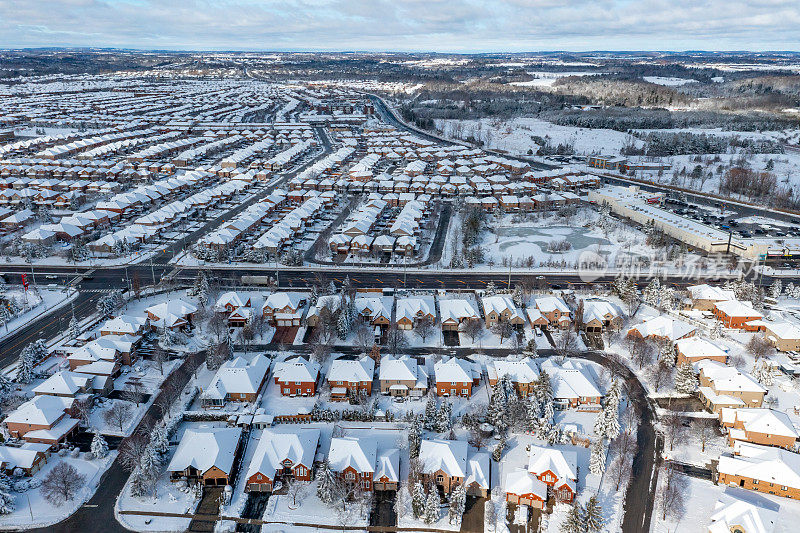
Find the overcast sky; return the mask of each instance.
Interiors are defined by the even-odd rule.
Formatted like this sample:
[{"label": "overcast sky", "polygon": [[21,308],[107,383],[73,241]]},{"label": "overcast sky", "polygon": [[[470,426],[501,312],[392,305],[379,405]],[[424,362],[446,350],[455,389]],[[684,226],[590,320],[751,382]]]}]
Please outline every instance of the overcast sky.
[{"label": "overcast sky", "polygon": [[123,47],[146,49],[174,49],[428,51],[451,52],[574,50],[800,50],[800,0],[337,0],[0,0],[0,47],[79,46]]}]

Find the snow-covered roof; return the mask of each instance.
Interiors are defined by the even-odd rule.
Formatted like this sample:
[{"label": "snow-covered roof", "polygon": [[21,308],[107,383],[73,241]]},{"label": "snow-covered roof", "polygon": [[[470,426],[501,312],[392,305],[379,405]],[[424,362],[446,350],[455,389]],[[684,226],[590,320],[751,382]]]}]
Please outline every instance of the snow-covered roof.
[{"label": "snow-covered roof", "polygon": [[519,360],[494,360],[487,362],[487,372],[490,380],[502,378],[504,376],[508,376],[511,381],[515,383],[533,383],[539,379],[539,373],[536,363],[527,356]]},{"label": "snow-covered roof", "polygon": [[792,323],[786,322],[768,322],[764,321],[764,326],[767,331],[765,335],[768,339],[771,335],[779,340],[795,340],[800,339],[800,327]]},{"label": "snow-covered roof", "polygon": [[476,452],[469,454],[467,461],[466,476],[464,483],[468,486],[474,483],[483,489],[490,490],[490,458],[488,452]]},{"label": "snow-covered roof", "polygon": [[248,468],[246,479],[259,472],[274,481],[276,471],[282,469],[286,460],[290,460],[293,466],[302,465],[310,469],[312,467],[320,434],[320,430],[316,428],[307,428],[301,429],[287,428],[286,432],[268,429],[263,431]]},{"label": "snow-covered roof", "polygon": [[602,393],[597,385],[593,375],[582,362],[569,360],[560,364],[551,358],[541,364],[541,371],[545,371],[549,374],[554,398],[559,399],[587,397],[601,397]]},{"label": "snow-covered roof", "polygon": [[726,408],[721,409],[721,422],[733,424],[737,422],[743,423],[744,431],[778,436],[790,437],[795,439],[800,438],[789,416],[782,412],[767,408],[736,409]]},{"label": "snow-covered roof", "polygon": [[6,417],[5,422],[47,426],[53,425],[72,406],[74,399],[70,398],[47,395],[38,395],[22,404],[15,410]]},{"label": "snow-covered roof", "polygon": [[328,380],[337,382],[342,381],[351,383],[358,382],[372,382],[374,375],[374,359],[365,355],[360,358],[354,358],[346,356],[338,358],[332,362],[327,376]]},{"label": "snow-covered roof", "polygon": [[584,311],[583,320],[585,325],[595,319],[601,322],[605,320],[607,315],[611,316],[612,319],[621,315],[620,310],[612,303],[606,300],[597,298],[588,298],[583,300],[584,304]]},{"label": "snow-covered roof", "polygon": [[377,453],[377,440],[369,438],[343,437],[335,437],[331,439],[328,455],[328,461],[331,469],[337,472],[341,472],[350,467],[359,473],[370,472],[375,472],[375,468]]},{"label": "snow-covered roof", "polygon": [[722,357],[727,356],[727,351],[721,346],[704,338],[696,336],[680,339],[676,343],[676,348],[688,358],[710,357]]},{"label": "snow-covered roof", "polygon": [[734,392],[756,392],[767,393],[766,389],[759,384],[752,376],[741,372],[737,369],[712,360],[702,360],[694,363],[695,369],[702,372],[705,377],[713,384],[713,388],[717,391]]},{"label": "snow-covered roof", "polygon": [[673,319],[666,316],[660,315],[647,319],[642,323],[632,327],[630,331],[637,331],[643,338],[647,338],[651,336],[662,337],[674,341],[692,335],[696,330],[696,328],[685,322]]},{"label": "snow-covered roof", "polygon": [[726,487],[724,492],[720,495],[715,505],[708,527],[708,533],[730,533],[735,530],[735,526],[746,533],[773,533],[779,516],[780,508],[779,504],[763,496],[750,491],[734,487]]},{"label": "snow-covered roof", "polygon": [[554,296],[547,296],[535,298],[535,305],[541,312],[546,313],[558,310],[564,313],[569,313],[569,308],[562,299]]},{"label": "snow-covered roof", "polygon": [[35,394],[57,395],[60,396],[64,395],[73,396],[81,390],[86,388],[92,380],[94,376],[68,371],[61,371],[54,374],[32,389]]},{"label": "snow-covered roof", "polygon": [[734,444],[734,456],[719,456],[718,473],[744,477],[775,484],[779,486],[787,486],[796,489],[800,488],[800,455],[777,447],[763,446],[736,440]]},{"label": "snow-covered roof", "polygon": [[424,368],[417,363],[416,359],[412,358],[407,355],[400,355],[396,356],[390,355],[385,355],[381,360],[379,368],[379,380],[386,380],[413,381],[423,382],[422,388],[427,388],[427,382],[428,376]]},{"label": "snow-covered roof", "polygon": [[760,318],[764,317],[762,313],[754,309],[749,302],[743,302],[735,300],[729,300],[727,301],[722,301],[715,303],[715,308],[729,317],[739,317]]},{"label": "snow-covered roof", "polygon": [[262,308],[281,309],[288,307],[292,309],[298,309],[302,300],[304,299],[300,294],[287,292],[277,292],[269,295]]},{"label": "snow-covered roof", "polygon": [[492,296],[486,296],[481,299],[482,307],[483,305],[484,314],[488,314],[493,311],[501,315],[506,309],[513,313],[517,313],[516,307],[513,301],[510,297],[502,295],[494,295]]},{"label": "snow-covered roof", "polygon": [[478,318],[477,312],[474,308],[469,300],[458,298],[452,299],[439,299],[439,306],[441,321],[445,322],[449,320],[460,321],[471,318]]},{"label": "snow-covered roof", "polygon": [[212,398],[225,399],[228,394],[257,393],[269,369],[269,361],[264,355],[258,354],[249,361],[241,357],[237,357],[232,360],[224,362],[217,371],[208,387],[203,392],[203,398]]},{"label": "snow-covered roof", "polygon": [[211,467],[215,467],[227,474],[231,474],[235,455],[242,432],[242,428],[188,428],[185,432],[175,453],[167,468],[169,472],[182,471],[191,466],[203,473],[207,472]]},{"label": "snow-covered roof", "polygon": [[236,308],[245,306],[248,301],[249,303],[249,298],[242,299],[241,295],[234,291],[230,291],[222,294],[218,299],[215,306],[216,310],[223,310],[227,307]]},{"label": "snow-covered roof", "polygon": [[391,449],[379,450],[375,472],[373,476],[373,480],[378,481],[385,477],[387,482],[399,482],[399,475],[400,469],[399,465],[400,459],[400,454],[399,449],[395,448],[389,448]]},{"label": "snow-covered roof", "polygon": [[724,289],[706,284],[688,286],[687,289],[690,293],[693,300],[727,301],[736,299],[733,291]]},{"label": "snow-covered roof", "polygon": [[434,365],[434,372],[436,381],[444,383],[470,383],[473,381],[474,373],[473,363],[467,360],[454,357],[444,358]]},{"label": "snow-covered roof", "polygon": [[506,473],[503,477],[502,488],[505,493],[509,493],[517,495],[530,494],[535,495],[543,501],[547,499],[547,485],[541,481],[534,475],[530,473],[524,468],[519,468]]},{"label": "snow-covered roof", "polygon": [[286,382],[315,382],[319,374],[320,366],[315,362],[309,361],[300,356],[296,356],[275,364],[274,371],[274,375],[279,381]]},{"label": "snow-covered roof", "polygon": [[398,321],[403,318],[411,320],[421,316],[430,315],[435,316],[435,309],[432,297],[401,297],[396,300],[395,320]]},{"label": "snow-covered roof", "polygon": [[574,451],[568,450],[559,450],[554,448],[531,445],[529,453],[529,462],[528,471],[536,475],[540,475],[548,471],[552,472],[558,479],[560,483],[567,480],[577,481],[577,455]]},{"label": "snow-covered roof", "polygon": [[420,446],[419,458],[422,468],[423,473],[431,474],[441,470],[450,477],[466,477],[468,444],[467,442],[457,440],[453,441],[436,439],[437,440],[422,440]]}]

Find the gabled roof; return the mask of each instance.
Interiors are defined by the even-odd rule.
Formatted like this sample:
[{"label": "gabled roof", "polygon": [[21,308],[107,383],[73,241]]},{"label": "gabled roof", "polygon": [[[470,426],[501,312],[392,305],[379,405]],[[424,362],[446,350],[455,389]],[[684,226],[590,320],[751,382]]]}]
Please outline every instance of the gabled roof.
[{"label": "gabled roof", "polygon": [[741,422],[746,431],[786,437],[790,437],[795,439],[800,438],[790,418],[785,413],[767,408],[735,409],[723,408],[721,414],[721,419],[723,423],[730,423]]},{"label": "gabled roof", "polygon": [[217,371],[208,387],[203,393],[203,398],[218,398],[223,399],[229,394],[256,393],[263,381],[269,369],[269,360],[263,355],[258,354],[249,361],[241,357],[237,357],[232,360],[224,362]]},{"label": "gabled roof", "polygon": [[483,489],[490,490],[490,460],[488,452],[476,452],[469,454],[467,461],[466,478],[464,484],[468,486],[474,483]]},{"label": "gabled roof", "polygon": [[442,322],[450,320],[459,321],[471,318],[478,318],[478,314],[469,300],[458,298],[452,299],[439,299],[439,308]]},{"label": "gabled roof", "polygon": [[37,394],[58,395],[66,395],[73,396],[82,389],[88,387],[94,376],[68,371],[61,371],[54,374],[33,389],[33,392]]},{"label": "gabled roof", "polygon": [[299,293],[281,292],[277,292],[269,295],[262,308],[282,309],[288,306],[293,309],[297,309],[300,305],[300,302],[304,299]]},{"label": "gabled roof", "polygon": [[547,359],[541,366],[541,370],[547,372],[550,376],[551,384],[554,398],[559,399],[587,397],[601,397],[602,393],[596,383],[593,375],[584,364],[577,361],[566,361],[560,365],[552,359]]},{"label": "gabled roof", "polygon": [[438,440],[422,440],[420,447],[419,458],[422,468],[423,473],[431,474],[441,470],[451,477],[466,477],[467,465],[468,442],[455,440],[457,441]]},{"label": "gabled roof", "polygon": [[779,517],[780,507],[778,503],[756,493],[733,487],[726,487],[724,492],[720,495],[715,505],[708,528],[708,533],[730,533],[734,530],[734,526],[739,526],[745,533],[772,533],[775,529],[776,524]]},{"label": "gabled roof", "polygon": [[535,298],[535,305],[541,312],[546,313],[558,310],[564,313],[569,313],[569,308],[562,299],[554,296],[546,296],[544,297]]},{"label": "gabled roof", "polygon": [[762,313],[756,310],[747,302],[743,302],[735,300],[731,300],[727,301],[723,301],[715,303],[715,308],[729,317],[761,318],[764,317]]},{"label": "gabled roof", "polygon": [[169,472],[182,471],[191,466],[203,473],[207,472],[210,468],[215,467],[227,474],[231,474],[235,455],[242,432],[242,428],[189,428],[185,432],[175,453],[167,468]]},{"label": "gabled roof", "polygon": [[515,383],[531,383],[539,380],[539,373],[536,363],[527,356],[519,360],[496,360],[490,361],[487,365],[487,372],[490,379],[499,379],[507,375],[511,381]]},{"label": "gabled roof", "polygon": [[429,297],[399,297],[396,301],[395,321],[399,321],[402,317],[412,320],[420,314],[425,315],[431,315],[435,316],[435,309],[433,299]]},{"label": "gabled roof", "polygon": [[65,411],[72,406],[74,399],[49,395],[38,395],[33,398],[23,403],[6,417],[5,422],[50,426],[65,414]]},{"label": "gabled roof", "polygon": [[319,374],[320,366],[315,362],[309,361],[300,356],[296,356],[275,364],[274,371],[274,375],[279,381],[288,382],[315,382]]},{"label": "gabled roof", "polygon": [[705,357],[722,357],[727,356],[727,351],[721,346],[704,338],[696,336],[692,336],[684,339],[679,339],[676,343],[676,347],[681,353],[690,358]]},{"label": "gabled roof", "polygon": [[510,297],[501,295],[485,296],[481,300],[484,312],[484,314],[488,314],[493,311],[500,314],[507,310],[513,313],[517,313],[516,307],[513,301]]},{"label": "gabled roof", "polygon": [[503,478],[503,492],[517,495],[532,494],[536,496],[544,502],[547,498],[547,485],[523,468],[520,468],[506,473]]},{"label": "gabled roof", "polygon": [[377,440],[368,438],[342,437],[334,437],[331,440],[328,456],[328,461],[332,470],[341,472],[350,467],[360,473],[371,472],[375,472],[375,468],[377,453]]},{"label": "gabled roof", "polygon": [[686,287],[690,293],[693,300],[704,300],[719,301],[736,300],[735,295],[733,291],[724,289],[706,284],[699,285]]},{"label": "gabled roof", "polygon": [[734,456],[719,456],[718,473],[738,476],[795,488],[800,488],[800,455],[777,447],[762,446],[741,441],[736,441],[734,445]]},{"label": "gabled roof", "polygon": [[388,482],[399,482],[399,474],[400,470],[399,463],[400,453],[397,448],[390,448],[378,452],[377,462],[373,479],[376,481],[386,477]]},{"label": "gabled roof", "polygon": [[715,390],[729,392],[754,392],[767,393],[766,389],[759,384],[752,376],[741,372],[737,369],[712,360],[702,360],[693,364],[698,371],[702,371],[703,375],[711,381]]},{"label": "gabled roof", "polygon": [[249,299],[243,300],[241,296],[237,292],[233,291],[229,291],[221,295],[218,299],[215,306],[217,310],[221,310],[226,308],[226,306],[230,306],[235,309],[236,308],[245,306]]},{"label": "gabled roof", "polygon": [[437,362],[434,366],[435,381],[440,382],[472,383],[474,375],[473,363],[464,359],[459,359],[455,357],[445,358]]},{"label": "gabled roof", "polygon": [[428,376],[423,366],[419,365],[415,359],[405,355],[394,356],[390,355],[386,355],[381,358],[381,363],[379,367],[379,380],[386,380],[415,381],[424,383],[423,388],[427,387],[427,382]]},{"label": "gabled roof", "polygon": [[674,341],[681,339],[690,335],[696,331],[695,327],[682,321],[676,320],[666,316],[660,315],[648,319],[632,328],[631,331],[637,331],[643,338],[647,338],[651,336],[662,337]]},{"label": "gabled roof", "polygon": [[312,467],[320,434],[320,430],[316,428],[293,429],[287,428],[287,432],[279,432],[275,430],[264,430],[254,453],[247,472],[246,478],[250,478],[253,474],[260,473],[274,481],[276,471],[283,468],[283,462],[288,459],[293,466],[302,465],[310,469]]},{"label": "gabled roof", "polygon": [[374,359],[366,355],[358,359],[344,357],[334,360],[331,364],[327,377],[328,381],[363,382],[372,382],[374,375]]},{"label": "gabled roof", "polygon": [[528,471],[534,474],[540,475],[548,470],[557,476],[559,482],[570,480],[574,481],[577,480],[577,454],[573,451],[566,450],[562,451],[554,448],[531,445],[529,453],[529,462]]}]

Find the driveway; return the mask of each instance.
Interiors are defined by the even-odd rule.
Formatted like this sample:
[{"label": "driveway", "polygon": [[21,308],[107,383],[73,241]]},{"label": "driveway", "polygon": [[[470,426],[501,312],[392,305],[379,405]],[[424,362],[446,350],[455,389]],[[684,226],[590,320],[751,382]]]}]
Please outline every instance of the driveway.
[{"label": "driveway", "polygon": [[487,499],[482,497],[468,496],[466,502],[465,512],[463,516],[460,531],[463,533],[483,533],[484,529],[484,506]]},{"label": "driveway", "polygon": [[394,505],[396,500],[396,491],[375,491],[374,507],[370,515],[370,526],[396,527],[397,523],[397,516],[394,509]]}]

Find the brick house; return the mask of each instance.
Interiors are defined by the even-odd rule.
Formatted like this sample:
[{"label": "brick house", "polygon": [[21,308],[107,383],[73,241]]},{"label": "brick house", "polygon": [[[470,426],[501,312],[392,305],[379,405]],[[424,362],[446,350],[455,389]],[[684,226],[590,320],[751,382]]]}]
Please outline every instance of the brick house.
[{"label": "brick house", "polygon": [[694,365],[698,372],[699,386],[699,399],[707,407],[719,415],[723,407],[740,408],[740,407],[755,408],[760,407],[767,392],[751,375],[740,372],[735,368],[724,365],[716,361],[702,360]]},{"label": "brick house", "polygon": [[480,370],[476,369],[475,364],[468,360],[452,357],[442,359],[434,365],[434,378],[436,383],[437,395],[441,397],[454,396],[466,397],[467,398],[471,397],[473,387],[479,385],[480,374]]},{"label": "brick house", "polygon": [[393,396],[404,396],[421,397],[428,391],[428,375],[424,366],[419,364],[417,360],[407,355],[394,356],[387,355],[382,357],[379,369],[379,381],[381,394]]},{"label": "brick house", "polygon": [[760,326],[747,323],[751,321],[759,321],[763,318],[763,314],[756,310],[748,303],[733,300],[729,301],[719,302],[714,305],[713,314],[722,322],[723,326],[730,328],[741,329],[748,331],[757,331]]},{"label": "brick house", "polygon": [[36,396],[22,404],[5,418],[4,422],[9,433],[12,437],[21,438],[30,443],[40,443],[52,445],[60,444],[68,440],[77,433],[80,421],[70,416],[75,399],[44,394]]},{"label": "brick house", "polygon": [[249,361],[241,357],[237,357],[232,360],[224,362],[217,371],[208,387],[201,393],[201,400],[204,407],[223,407],[227,401],[248,402],[255,402],[262,387],[266,380],[269,368],[269,361],[264,355],[258,354]]},{"label": "brick house", "polygon": [[728,437],[729,445],[733,446],[736,441],[742,441],[760,445],[773,446],[789,449],[793,449],[799,437],[790,418],[785,413],[767,408],[736,409],[728,408],[722,408],[720,415],[721,425],[728,430]]},{"label": "brick house", "polygon": [[564,451],[553,448],[530,445],[528,471],[547,486],[548,496],[560,502],[572,502],[576,494],[577,478],[577,454],[573,451]]},{"label": "brick house", "polygon": [[285,396],[312,396],[316,394],[317,383],[320,369],[318,364],[307,360],[300,356],[296,356],[275,364],[273,376],[275,384],[279,386],[281,394]]},{"label": "brick house", "polygon": [[242,428],[188,428],[185,432],[175,453],[167,468],[171,481],[185,480],[191,483],[196,482],[208,486],[223,486],[232,484],[232,477],[237,469],[235,463],[242,441],[241,437],[242,433]]},{"label": "brick house", "polygon": [[491,360],[486,364],[488,384],[492,387],[504,376],[507,376],[515,388],[519,396],[524,398],[532,394],[539,377],[539,373],[534,361],[527,356],[519,360]]},{"label": "brick house", "polygon": [[734,452],[732,456],[720,456],[717,468],[718,476],[718,484],[722,484],[794,499],[800,499],[800,455],[780,448],[759,445],[738,441],[734,445]]},{"label": "brick house", "polygon": [[314,460],[319,442],[320,430],[316,428],[305,428],[296,430],[287,427],[285,433],[274,429],[264,430],[252,458],[246,474],[246,491],[271,492],[277,480],[295,479],[303,481],[311,481]]},{"label": "brick house", "polygon": [[331,470],[337,473],[344,482],[351,487],[359,486],[362,490],[369,491],[373,490],[373,479],[377,456],[377,440],[368,438],[342,437],[335,437],[331,439],[328,455],[328,460]]},{"label": "brick house", "polygon": [[359,358],[355,356],[343,356],[335,360],[331,364],[327,377],[331,390],[331,400],[345,400],[350,395],[357,394],[362,391],[368,395],[371,395],[375,361],[367,354]]},{"label": "brick house", "polygon": [[678,340],[675,344],[676,352],[676,365],[680,366],[686,363],[692,364],[705,359],[716,361],[722,364],[727,364],[728,352],[717,344],[701,337],[694,336]]},{"label": "brick house", "polygon": [[485,452],[470,451],[468,442],[458,440],[452,441],[438,440],[422,440],[420,447],[419,460],[422,467],[422,477],[424,485],[434,484],[446,494],[450,494],[455,487],[462,484],[466,486],[468,495],[487,496],[490,490],[490,472],[489,455]]}]

